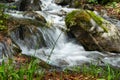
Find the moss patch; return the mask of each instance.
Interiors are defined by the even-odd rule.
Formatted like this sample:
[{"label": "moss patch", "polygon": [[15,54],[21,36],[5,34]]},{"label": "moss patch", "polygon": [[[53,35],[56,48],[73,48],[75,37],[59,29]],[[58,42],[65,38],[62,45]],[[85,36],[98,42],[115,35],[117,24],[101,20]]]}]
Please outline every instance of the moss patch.
[{"label": "moss patch", "polygon": [[94,12],[87,10],[74,10],[76,11],[72,11],[71,13],[67,13],[69,14],[67,15],[65,21],[68,28],[75,26],[79,26],[83,28],[83,29],[87,31],[91,29],[92,25],[91,20],[92,18],[96,23],[96,24],[100,25],[97,27],[101,27],[104,31],[104,32],[108,32],[108,29],[106,24],[108,24],[108,22],[101,17],[96,15]]},{"label": "moss patch", "polygon": [[[91,19],[90,15],[85,10],[76,10],[71,12],[71,13],[69,13],[66,17],[65,21],[68,28],[72,27],[72,26],[75,26],[75,25],[81,26],[83,28],[86,30],[86,28],[89,28],[89,26],[86,25],[90,25],[91,23],[90,23],[90,19]],[[87,26],[87,27],[86,26]]]},{"label": "moss patch", "polygon": [[106,32],[108,32],[108,28],[107,30],[106,26],[103,25],[103,21],[104,22],[108,23],[101,17],[96,15],[94,12],[87,10],[88,13],[97,24]]}]

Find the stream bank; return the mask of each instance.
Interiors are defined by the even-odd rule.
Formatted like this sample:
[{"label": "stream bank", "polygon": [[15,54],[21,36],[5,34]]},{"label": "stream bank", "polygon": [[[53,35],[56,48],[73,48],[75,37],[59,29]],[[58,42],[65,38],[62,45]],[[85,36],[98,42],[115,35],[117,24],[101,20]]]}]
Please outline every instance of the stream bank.
[{"label": "stream bank", "polygon": [[[16,9],[6,11],[6,13],[10,15],[11,16],[9,25],[11,31],[9,33],[9,37],[12,38],[12,41],[17,44],[22,51],[22,54],[31,55],[42,60],[43,62],[47,62],[49,56],[49,64],[55,66],[59,67],[65,69],[63,68],[74,66],[80,66],[84,64],[90,64],[91,62],[94,64],[100,63],[97,65],[102,66],[104,66],[106,63],[112,66],[116,67],[120,67],[120,58],[118,54],[114,53],[105,54],[96,50],[92,51],[86,51],[82,45],[80,44],[78,44],[78,42],[71,33],[69,37],[67,33],[66,32],[66,27],[64,19],[65,21],[66,14],[74,10],[77,10],[74,8],[70,8],[66,6],[62,6],[55,4],[53,0],[42,0],[38,3],[40,3],[41,9],[38,10],[40,11],[32,11],[32,7],[27,7],[33,5],[34,6],[33,2],[24,4],[25,10],[22,10],[21,7],[17,7]],[[4,48],[3,46],[1,50]],[[28,60],[23,60],[26,61]],[[36,0],[38,1],[40,0]]]}]

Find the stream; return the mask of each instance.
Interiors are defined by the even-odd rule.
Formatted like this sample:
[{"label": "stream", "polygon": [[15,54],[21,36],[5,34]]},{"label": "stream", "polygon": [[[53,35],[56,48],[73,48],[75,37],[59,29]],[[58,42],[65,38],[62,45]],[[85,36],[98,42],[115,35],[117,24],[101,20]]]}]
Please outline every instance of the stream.
[{"label": "stream", "polygon": [[[39,28],[39,30],[43,37],[47,47],[42,47],[38,49],[30,49],[25,45],[23,41],[19,40],[13,35],[12,36],[12,37],[18,44],[22,50],[22,52],[23,54],[32,55],[45,61],[51,63],[49,64],[61,67],[65,67],[69,66],[80,65],[88,63],[98,64],[100,65],[109,64],[115,67],[120,67],[120,55],[113,53],[106,54],[96,51],[85,51],[85,50],[82,45],[77,44],[77,41],[73,38],[68,37],[68,36],[62,29],[66,30],[65,21],[64,23],[65,15],[65,14],[74,10],[76,9],[72,8],[63,7],[54,3],[54,0],[41,0],[42,4],[41,6],[42,10],[43,11],[35,11],[38,13],[42,14],[45,18],[50,24],[50,28]],[[24,18],[25,17],[21,15],[19,11],[13,11],[13,12],[8,14],[18,17]],[[38,39],[34,36],[33,37],[34,39]],[[37,34],[38,36],[40,35],[38,34]],[[117,24],[118,26],[118,23]]]}]

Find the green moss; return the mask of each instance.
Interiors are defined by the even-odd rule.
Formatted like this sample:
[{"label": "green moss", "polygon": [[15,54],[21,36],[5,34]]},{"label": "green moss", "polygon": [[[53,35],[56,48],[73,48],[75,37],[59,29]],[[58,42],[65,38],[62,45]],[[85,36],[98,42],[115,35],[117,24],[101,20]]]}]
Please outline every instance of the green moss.
[{"label": "green moss", "polygon": [[76,18],[81,21],[84,21],[89,22],[91,18],[86,12],[86,11],[83,10],[79,12],[80,13],[76,15]]},{"label": "green moss", "polygon": [[75,24],[74,19],[74,17],[73,17],[78,11],[79,10],[74,10],[76,11],[72,11],[70,14],[69,12],[65,19],[66,24],[69,28],[70,27]]},{"label": "green moss", "polygon": [[0,31],[6,30],[8,28],[6,26],[2,25],[0,25]]},{"label": "green moss", "polygon": [[90,20],[93,19],[96,23],[96,24],[100,25],[98,26],[100,27],[106,32],[108,32],[108,29],[106,24],[108,24],[108,22],[101,17],[96,15],[94,12],[87,10],[77,10],[73,11],[67,15],[65,21],[68,28],[75,26],[79,26],[83,28],[84,30],[88,31],[90,28],[91,30],[92,24]]},{"label": "green moss", "polygon": [[102,25],[104,24],[102,23],[106,21],[101,17],[96,15],[94,12],[87,10],[88,13],[97,24],[106,32],[108,32],[108,28],[107,30],[106,26]]},{"label": "green moss", "polygon": [[74,1],[74,7],[77,8],[81,7],[82,6],[82,2],[80,1]]},{"label": "green moss", "polygon": [[91,17],[85,12],[87,11],[81,10],[77,10],[73,11],[66,16],[65,21],[68,28],[69,28],[75,25],[81,25],[79,26],[84,25],[82,24],[86,22],[86,24],[90,23],[90,19]]}]

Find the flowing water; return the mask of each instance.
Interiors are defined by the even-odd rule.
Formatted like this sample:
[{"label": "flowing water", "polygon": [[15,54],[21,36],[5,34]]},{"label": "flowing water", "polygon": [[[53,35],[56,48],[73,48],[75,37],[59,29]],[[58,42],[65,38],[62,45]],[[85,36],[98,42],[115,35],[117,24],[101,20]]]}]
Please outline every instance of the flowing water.
[{"label": "flowing water", "polygon": [[[98,64],[102,65],[102,63],[108,63],[112,65],[113,66],[120,67],[120,55],[118,55],[114,53],[106,54],[96,51],[85,51],[83,47],[81,45],[77,44],[75,40],[68,37],[65,32],[60,29],[66,29],[64,20],[65,16],[64,14],[73,10],[74,10],[73,8],[69,8],[60,6],[54,3],[54,0],[41,0],[42,3],[41,8],[42,6],[42,11],[37,11],[37,13],[39,13],[43,15],[50,24],[50,27],[52,28],[39,28],[39,30],[42,35],[47,46],[48,47],[42,47],[38,49],[28,49],[27,45],[23,45],[25,44],[21,41],[15,38],[16,37],[12,35],[12,36],[17,43],[18,43],[22,50],[22,53],[25,54],[29,55],[33,55],[45,61],[49,61],[49,62],[50,64],[62,67],[70,66],[79,65],[86,63],[100,63]],[[16,13],[14,14],[10,14],[17,17],[24,17],[21,15]],[[36,39],[35,36],[34,39]],[[48,59],[49,57],[49,60]]]}]

